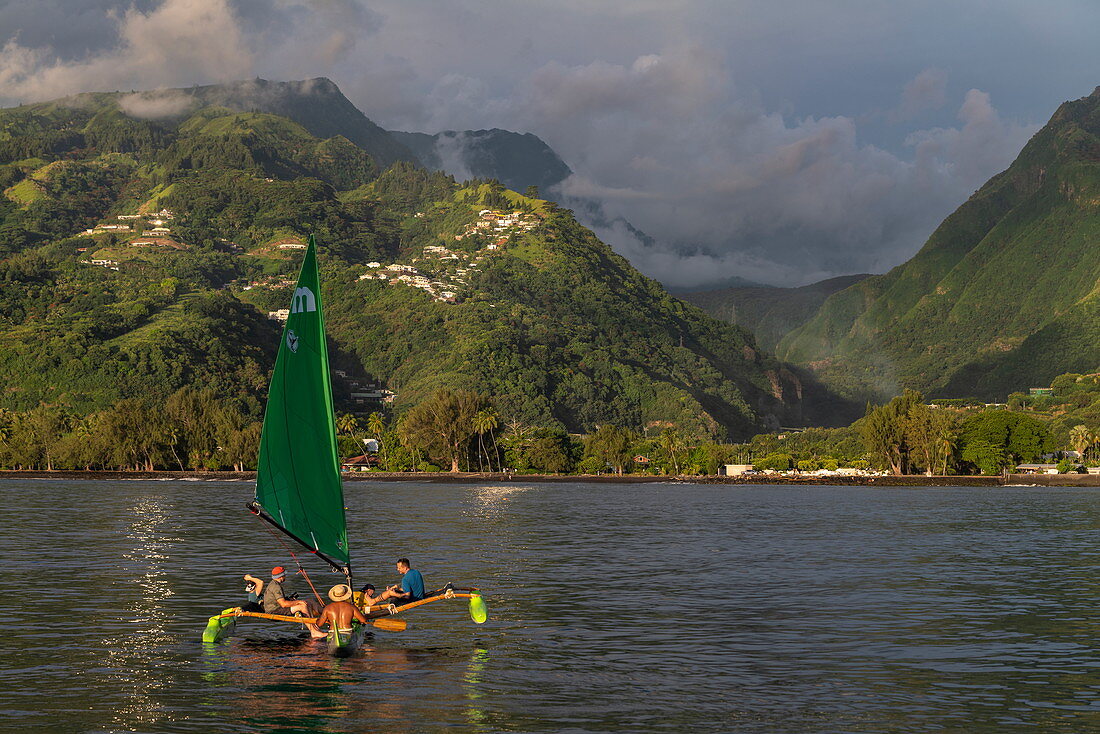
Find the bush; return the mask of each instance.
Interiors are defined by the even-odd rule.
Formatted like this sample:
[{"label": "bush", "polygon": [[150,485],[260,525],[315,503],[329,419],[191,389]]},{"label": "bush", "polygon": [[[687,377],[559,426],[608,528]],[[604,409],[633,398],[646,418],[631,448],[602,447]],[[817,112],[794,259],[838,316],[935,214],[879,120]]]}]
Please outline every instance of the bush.
[{"label": "bush", "polygon": [[769,470],[786,471],[791,469],[793,465],[793,458],[791,454],[783,453],[772,453],[759,460],[754,462],[754,468],[758,470]]},{"label": "bush", "polygon": [[1082,468],[1075,461],[1068,459],[1062,459],[1057,465],[1057,470],[1059,474],[1078,473],[1085,473]]},{"label": "bush", "polygon": [[590,455],[577,464],[577,472],[584,474],[596,474],[608,471],[605,461],[600,460]]}]

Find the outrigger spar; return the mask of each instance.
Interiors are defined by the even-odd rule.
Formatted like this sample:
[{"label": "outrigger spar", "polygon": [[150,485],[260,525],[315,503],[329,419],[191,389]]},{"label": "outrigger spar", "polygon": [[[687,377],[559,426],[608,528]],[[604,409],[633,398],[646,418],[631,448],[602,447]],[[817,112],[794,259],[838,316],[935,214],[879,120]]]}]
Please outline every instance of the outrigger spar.
[{"label": "outrigger spar", "polygon": [[[354,590],[347,532],[328,357],[314,237],[310,236],[272,374],[260,442],[255,497],[247,506],[253,514],[345,575],[348,585]],[[230,634],[238,616],[293,620],[279,615],[264,615],[231,609],[210,618],[203,640],[215,643]],[[462,589],[465,594],[448,587],[424,601],[459,597],[470,598],[471,617],[478,623],[486,621],[485,603],[475,589]],[[393,630],[399,625],[386,625],[375,621],[381,616],[417,606],[423,602],[398,607],[387,606],[385,611],[366,609],[375,627]],[[287,547],[304,577],[313,586],[293,551]]]}]

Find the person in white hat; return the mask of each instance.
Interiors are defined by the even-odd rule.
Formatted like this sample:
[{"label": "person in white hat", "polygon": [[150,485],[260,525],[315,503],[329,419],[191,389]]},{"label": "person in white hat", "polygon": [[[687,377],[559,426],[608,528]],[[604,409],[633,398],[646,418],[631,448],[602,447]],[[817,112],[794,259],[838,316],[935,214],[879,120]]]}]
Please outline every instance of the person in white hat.
[{"label": "person in white hat", "polygon": [[339,584],[331,588],[328,594],[331,601],[324,609],[317,620],[317,627],[327,626],[345,633],[351,632],[353,620],[365,625],[369,622],[355,605],[351,601],[353,594],[351,588],[345,584]]}]

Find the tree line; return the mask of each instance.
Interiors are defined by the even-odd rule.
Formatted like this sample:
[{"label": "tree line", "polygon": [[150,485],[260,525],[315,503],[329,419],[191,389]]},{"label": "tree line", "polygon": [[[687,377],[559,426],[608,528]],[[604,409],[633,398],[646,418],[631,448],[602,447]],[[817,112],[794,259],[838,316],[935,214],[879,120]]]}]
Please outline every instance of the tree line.
[{"label": "tree line", "polygon": [[183,388],[171,395],[161,405],[130,397],[120,400],[108,408],[85,416],[76,415],[62,407],[44,403],[26,412],[0,411],[0,466],[11,469],[68,470],[241,470],[255,468],[261,425],[232,402],[220,399],[213,390]]},{"label": "tree line", "polygon": [[[386,471],[506,471],[520,473],[717,474],[725,464],[752,463],[758,470],[877,468],[896,474],[998,474],[1020,463],[1033,462],[1063,446],[1044,422],[1018,411],[996,410],[968,413],[925,404],[922,394],[909,390],[884,405],[869,405],[865,417],[846,429],[813,429],[787,435],[763,434],[744,444],[722,444],[667,424],[642,432],[612,424],[597,425],[586,435],[570,434],[559,426],[539,426],[501,417],[488,395],[472,391],[443,389],[396,417],[374,412],[364,419],[345,413],[336,419],[341,453],[346,458],[363,453],[365,438],[377,441],[374,466]],[[246,402],[222,399],[213,389],[182,388],[158,404],[128,397],[85,417],[46,402],[26,412],[0,411],[0,466],[11,469],[67,470],[252,470],[256,465],[261,426]],[[1069,432],[1069,444],[1084,457],[1100,442],[1100,434],[1078,424]]]},{"label": "tree line", "polygon": [[[606,473],[715,474],[734,458],[735,446],[716,443],[666,426],[648,436],[617,425],[603,424],[584,436],[570,434],[560,427],[531,426],[517,419],[504,420],[485,394],[462,390],[439,390],[412,408],[388,420],[381,412],[372,413],[364,420],[347,413],[337,417],[341,455],[346,458],[363,453],[365,438],[377,440],[377,468],[392,471],[507,471],[521,473]],[[182,388],[161,404],[127,397],[102,410],[82,417],[60,406],[45,403],[25,412],[0,411],[0,468],[34,470],[251,470],[256,468],[261,423],[233,401],[222,400],[214,390]]]}]

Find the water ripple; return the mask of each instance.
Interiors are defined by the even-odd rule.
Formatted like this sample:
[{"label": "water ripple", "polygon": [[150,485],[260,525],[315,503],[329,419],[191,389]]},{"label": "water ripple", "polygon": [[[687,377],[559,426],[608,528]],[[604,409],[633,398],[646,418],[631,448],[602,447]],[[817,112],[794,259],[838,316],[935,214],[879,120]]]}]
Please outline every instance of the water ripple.
[{"label": "water ripple", "polygon": [[[197,640],[209,614],[242,601],[241,574],[289,564],[285,550],[242,508],[251,491],[242,483],[7,481],[0,523],[6,566],[0,589],[9,600],[4,668],[0,670],[0,727],[8,730],[109,732],[428,731],[881,732],[996,731],[1025,726],[1048,733],[1090,731],[1100,709],[1100,660],[1094,653],[1100,494],[1072,489],[916,489],[725,487],[682,485],[524,485],[348,484],[347,499],[357,578],[380,585],[394,581],[393,559],[408,554],[432,583],[476,583],[486,589],[492,620],[480,628],[470,623],[461,604],[432,606],[410,617],[414,628],[403,634],[377,633],[354,658],[335,660],[291,629],[245,624],[227,644],[203,647]],[[337,582],[335,575],[310,567],[318,586]]]}]

